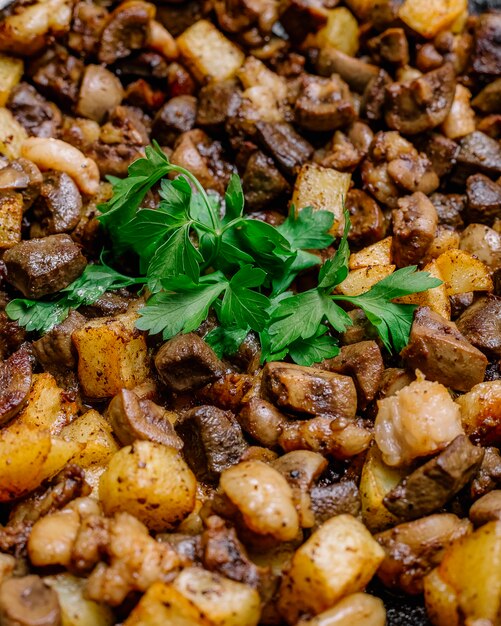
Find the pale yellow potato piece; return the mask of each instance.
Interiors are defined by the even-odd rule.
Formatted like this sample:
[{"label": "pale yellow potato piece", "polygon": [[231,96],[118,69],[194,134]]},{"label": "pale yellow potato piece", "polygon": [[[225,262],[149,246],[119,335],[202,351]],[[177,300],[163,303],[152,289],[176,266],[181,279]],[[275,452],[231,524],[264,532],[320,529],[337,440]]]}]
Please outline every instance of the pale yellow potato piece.
[{"label": "pale yellow potato piece", "polygon": [[363,268],[376,265],[391,265],[393,261],[392,254],[392,237],[389,236],[374,244],[368,246],[357,252],[350,255],[349,262],[349,269],[352,270]]},{"label": "pale yellow potato piece", "polygon": [[224,36],[212,23],[206,20],[199,20],[183,32],[176,40],[181,57],[197,79],[201,82],[218,81],[228,79],[234,76],[245,60],[245,56],[241,49]]},{"label": "pale yellow potato piece", "polygon": [[383,499],[401,480],[405,475],[405,471],[397,468],[390,467],[383,462],[381,453],[375,444],[369,450],[363,465],[359,489],[360,493],[363,522],[372,533],[379,532],[397,524],[399,520],[383,505]]},{"label": "pale yellow potato piece", "polygon": [[295,553],[289,570],[283,580],[280,588],[278,605],[281,613],[289,624],[295,624],[301,613],[311,613],[316,615],[332,607],[346,595],[362,590],[372,578],[383,559],[385,553],[364,525],[351,515],[344,514],[333,517],[323,524]]},{"label": "pale yellow potato piece", "polygon": [[24,71],[24,64],[22,60],[17,58],[11,57],[6,55],[0,54],[0,106],[5,106],[12,90],[19,82]]},{"label": "pale yellow potato piece", "polygon": [[17,159],[20,155],[22,145],[27,138],[27,134],[23,126],[17,121],[9,110],[3,107],[0,107],[0,153],[11,159]]},{"label": "pale yellow potato piece", "polygon": [[493,284],[489,270],[485,264],[468,253],[462,250],[453,249],[445,252],[439,256],[436,260],[437,267],[446,285],[447,295],[452,295],[466,293],[474,291],[493,291]]},{"label": "pale yellow potato piece", "polygon": [[435,312],[441,315],[447,320],[451,320],[451,306],[444,277],[443,277],[436,260],[433,260],[422,269],[428,272],[432,277],[437,278],[444,282],[440,285],[426,291],[395,299],[394,302],[399,303],[414,304],[420,306],[427,306]]},{"label": "pale yellow potato piece", "polygon": [[459,404],[461,411],[461,421],[466,434],[474,437],[474,440],[479,440],[484,445],[501,445],[501,380],[495,380],[477,384],[468,392],[458,397],[455,401]]},{"label": "pale yellow potato piece", "polygon": [[31,563],[36,567],[61,566],[67,567],[71,564],[72,550],[80,528],[81,520],[79,513],[74,510],[66,508],[44,516],[37,520],[31,531],[27,545],[28,555]]},{"label": "pale yellow potato piece", "polygon": [[173,448],[148,441],[136,441],[133,445],[122,448],[112,457],[106,470],[101,477],[99,487],[99,495],[105,514],[111,515],[117,512],[126,512],[134,516],[146,525],[150,530],[164,531],[173,527],[185,518],[194,509],[197,483],[195,477],[178,451]]},{"label": "pale yellow potato piece", "polygon": [[81,444],[83,447],[81,451],[74,461],[85,469],[94,465],[106,465],[114,454],[119,450],[119,446],[113,436],[111,427],[105,418],[100,415],[96,410],[90,410],[83,415],[79,417],[70,424],[64,428],[61,434],[71,441]]},{"label": "pale yellow potato piece", "polygon": [[91,490],[90,497],[94,498],[99,499],[99,485],[101,477],[108,467],[105,465],[94,465],[84,469],[86,483],[90,486]]},{"label": "pale yellow potato piece", "polygon": [[73,441],[68,441],[60,437],[52,437],[50,451],[41,471],[41,478],[44,480],[51,478],[60,472],[65,467],[67,463],[74,459],[84,448],[84,444]]},{"label": "pale yellow potato piece", "polygon": [[207,571],[197,567],[189,567],[184,569],[174,581],[172,586],[193,603],[214,626],[254,626],[258,624],[261,612],[261,604],[258,592],[247,584],[231,580],[216,573]]},{"label": "pale yellow potato piece", "polygon": [[350,186],[351,174],[339,172],[332,168],[325,168],[312,162],[302,166],[296,180],[293,192],[292,201],[297,211],[310,205],[315,209],[329,211],[334,214],[334,222],[330,233],[336,236],[341,236],[344,228],[344,220],[343,209],[346,196]]},{"label": "pale yellow potato piece", "polygon": [[21,241],[21,236],[22,222],[24,210],[24,205],[22,195],[16,192],[2,193],[0,200],[0,249],[9,249]]},{"label": "pale yellow potato piece", "polygon": [[344,598],[332,608],[310,619],[300,620],[296,626],[385,626],[386,622],[386,611],[383,603],[381,599],[365,593],[355,593]]},{"label": "pale yellow potato piece", "polygon": [[501,521],[491,521],[472,533],[453,543],[446,552],[440,565],[431,574],[426,577],[424,582],[426,607],[432,623],[436,626],[462,626],[467,625],[498,626],[501,613]]},{"label": "pale yellow potato piece", "polygon": [[0,431],[0,502],[8,502],[24,495],[39,486],[43,479],[42,469],[48,457],[51,446],[51,440],[49,431],[32,425],[15,423]]},{"label": "pale yellow potato piece", "polygon": [[442,130],[446,136],[452,139],[457,139],[468,135],[476,130],[475,117],[475,113],[470,105],[471,92],[465,87],[459,83],[456,85],[454,99],[451,108],[446,118],[442,124]]},{"label": "pale yellow potato piece", "polygon": [[392,274],[396,270],[396,265],[375,265],[350,271],[346,279],[336,287],[336,292],[349,296],[355,296],[367,292],[374,285],[386,277]]},{"label": "pale yellow potato piece", "polygon": [[195,605],[172,586],[159,582],[150,586],[122,626],[166,626],[170,624],[177,626],[212,626],[212,622],[209,622]]},{"label": "pale yellow potato piece", "polygon": [[316,33],[307,38],[305,42],[305,46],[314,45],[319,48],[330,47],[334,48],[350,56],[355,56],[359,48],[358,23],[351,11],[345,7],[338,7],[327,11],[328,15],[326,24]]},{"label": "pale yellow potato piece", "polygon": [[104,398],[114,396],[123,388],[130,389],[142,383],[147,377],[149,373],[147,347],[144,335],[135,328],[135,321],[138,316],[134,313],[128,313],[114,317],[93,319],[72,333],[72,339],[78,353],[78,375],[84,394],[92,398]]},{"label": "pale yellow potato piece", "polygon": [[280,76],[266,67],[264,63],[250,54],[246,59],[242,67],[239,69],[237,74],[244,88],[247,89],[254,87],[264,87],[270,90],[278,102],[287,98],[287,82],[284,77]]},{"label": "pale yellow potato piece", "polygon": [[459,249],[460,245],[460,236],[457,231],[453,231],[439,225],[435,238],[422,261],[427,263],[437,258],[446,251],[453,249]]},{"label": "pale yellow potato piece", "polygon": [[57,382],[51,374],[47,372],[33,375],[33,382],[27,404],[16,420],[21,423],[49,429],[52,435],[56,435],[60,434],[63,427],[76,417],[78,410],[75,402],[68,401],[65,396],[65,391],[57,385]]},{"label": "pale yellow potato piece", "polygon": [[61,610],[62,620],[62,626],[112,626],[116,621],[110,608],[103,604],[99,604],[93,601],[86,599],[85,594],[86,582],[86,578],[77,578],[68,573],[62,573],[52,576],[46,576],[43,581],[57,593]]},{"label": "pale yellow potato piece", "polygon": [[426,38],[432,38],[438,33],[449,28],[464,11],[467,7],[467,0],[405,0],[399,10],[398,15],[401,20],[412,29]]}]

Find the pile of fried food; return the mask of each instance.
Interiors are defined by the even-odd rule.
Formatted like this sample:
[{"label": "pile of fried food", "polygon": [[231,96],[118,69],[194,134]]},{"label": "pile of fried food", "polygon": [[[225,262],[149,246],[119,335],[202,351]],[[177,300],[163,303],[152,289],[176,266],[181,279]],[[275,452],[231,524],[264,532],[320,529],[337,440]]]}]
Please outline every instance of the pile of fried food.
[{"label": "pile of fried food", "polygon": [[[465,0],[166,0],[154,4],[139,0],[15,0],[1,3],[0,38],[0,626],[272,626],[385,626],[386,612],[381,596],[419,596],[433,626],[501,626],[501,12],[468,13]],[[259,342],[251,331],[235,355],[221,360],[202,339],[214,323],[210,316],[197,331],[165,341],[134,326],[148,291],[130,288],[103,293],[93,304],[81,307],[40,337],[3,312],[12,298],[49,298],[78,278],[87,264],[97,262],[106,239],[96,208],[113,194],[106,176],[121,177],[154,139],[174,163],[191,171],[206,189],[222,196],[232,173],[241,175],[247,213],[274,226],[283,222],[291,203],[333,212],[339,225],[344,205],[351,215],[349,276],[336,289],[356,296],[399,268],[416,265],[443,283],[402,301],[417,306],[408,344],[400,354],[390,354],[361,310],[345,306],[353,324],[340,337],[340,354],[308,367],[282,361],[261,364]],[[298,277],[294,289],[306,289],[314,278],[309,271]],[[125,256],[116,265],[126,273],[134,270],[134,258]],[[159,195],[152,189],[142,205],[154,209]]]}]

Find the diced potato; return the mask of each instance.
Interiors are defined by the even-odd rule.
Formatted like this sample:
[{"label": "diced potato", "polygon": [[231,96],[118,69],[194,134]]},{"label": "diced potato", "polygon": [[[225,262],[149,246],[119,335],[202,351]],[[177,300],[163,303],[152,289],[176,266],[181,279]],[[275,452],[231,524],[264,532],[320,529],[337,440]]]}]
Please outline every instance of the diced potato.
[{"label": "diced potato", "polygon": [[11,57],[6,55],[0,54],[0,106],[5,106],[12,90],[19,82],[24,71],[24,65],[22,60],[17,58]]},{"label": "diced potato", "polygon": [[111,609],[103,604],[99,604],[85,598],[86,579],[75,577],[68,573],[61,573],[53,576],[46,576],[43,581],[57,593],[62,616],[62,622],[61,626],[112,626],[116,621],[112,613]]},{"label": "diced potato", "polygon": [[105,418],[100,415],[96,410],[90,410],[83,415],[79,417],[70,424],[64,428],[61,434],[72,442],[83,444],[83,448],[74,461],[85,469],[94,465],[107,465],[112,456],[119,450],[119,446],[113,436],[111,427]]},{"label": "diced potato", "polygon": [[119,316],[107,318],[100,318],[91,320],[72,334],[72,339],[78,353],[78,375],[84,394],[93,398],[104,398],[114,396],[123,388],[129,389],[142,383],[147,377],[149,372],[147,348],[144,335],[135,328],[136,313],[127,313]]},{"label": "diced potato", "polygon": [[431,289],[415,294],[395,299],[394,302],[399,303],[414,304],[420,306],[427,306],[435,312],[441,315],[447,320],[451,320],[451,306],[445,282],[435,259],[424,267],[423,270],[429,272],[431,276],[442,280],[443,284]]},{"label": "diced potato", "polygon": [[90,486],[91,490],[90,496],[94,498],[99,499],[99,485],[101,477],[107,469],[107,465],[94,465],[90,467],[84,469],[86,483]]},{"label": "diced potato", "polygon": [[461,410],[461,419],[465,433],[483,445],[501,445],[501,380],[495,380],[481,383],[474,386],[469,392],[458,397],[456,401],[460,406]]},{"label": "diced potato", "polygon": [[279,610],[289,624],[294,624],[302,613],[318,614],[332,607],[346,595],[362,590],[373,577],[379,565],[383,561],[385,553],[363,524],[351,515],[344,514],[333,517],[323,524],[294,554],[290,569],[282,581],[279,593]]},{"label": "diced potato", "polygon": [[400,7],[398,14],[399,18],[412,29],[426,38],[432,38],[438,33],[450,27],[460,15],[464,12],[467,7],[467,0],[405,0]]},{"label": "diced potato", "polygon": [[164,531],[171,528],[185,518],[194,509],[197,483],[195,477],[178,451],[173,448],[148,441],[136,441],[133,445],[124,447],[113,456],[106,470],[101,477],[99,488],[99,496],[106,514],[111,515],[117,512],[126,512],[136,517],[150,529],[158,531]]},{"label": "diced potato", "polygon": [[20,156],[21,147],[23,143],[27,138],[27,134],[24,128],[17,121],[9,110],[3,107],[0,107],[0,154],[4,155],[10,159],[14,159]]},{"label": "diced potato", "polygon": [[34,524],[30,534],[27,546],[28,554],[31,564],[37,567],[59,566],[68,567],[71,563],[73,547],[80,528],[81,520],[79,513],[73,509],[65,508],[41,517]]},{"label": "diced potato", "polygon": [[371,532],[375,533],[386,529],[398,523],[398,519],[384,506],[383,500],[387,493],[395,487],[405,475],[404,470],[387,466],[382,459],[381,453],[376,445],[373,445],[368,452],[362,470],[359,490],[361,499],[362,515],[364,523]]},{"label": "diced potato", "polygon": [[0,502],[8,502],[28,493],[40,485],[43,479],[42,470],[50,452],[51,440],[49,431],[32,425],[16,423],[0,431]]},{"label": "diced potato", "polygon": [[442,129],[445,135],[451,139],[458,139],[476,131],[475,114],[470,105],[471,93],[466,87],[458,83],[455,89],[455,94],[452,106],[446,118],[442,124]]},{"label": "diced potato", "polygon": [[24,207],[23,199],[21,194],[16,192],[5,193],[0,196],[0,249],[7,249],[12,247],[21,241],[21,232]]},{"label": "diced potato", "polygon": [[263,121],[271,123],[283,121],[283,113],[272,90],[266,86],[256,85],[245,90],[242,94],[242,99],[239,110],[239,114],[246,125],[250,128],[258,121]]},{"label": "diced potato", "polygon": [[246,58],[245,62],[238,72],[238,76],[245,89],[256,87],[267,87],[272,93],[277,101],[284,100],[287,96],[287,83],[284,77],[278,75],[267,68],[265,64],[251,55]]},{"label": "diced potato", "polygon": [[210,572],[197,567],[190,567],[184,569],[174,581],[173,586],[183,595],[191,601],[214,626],[257,626],[260,616],[260,598],[258,592],[246,584],[231,580],[216,573]]},{"label": "diced potato", "polygon": [[386,626],[386,611],[383,603],[381,599],[365,593],[355,593],[344,598],[332,608],[310,619],[300,620],[296,626]]},{"label": "diced potato", "polygon": [[158,582],[151,585],[122,626],[165,626],[169,624],[180,626],[212,626],[211,622],[206,619],[195,605],[172,586]]},{"label": "diced potato", "polygon": [[177,39],[178,48],[183,59],[196,78],[201,82],[218,81],[228,79],[234,76],[245,60],[245,55],[238,47],[229,40],[210,22],[206,20],[199,20],[183,32]]},{"label": "diced potato", "polygon": [[345,200],[351,181],[351,174],[339,172],[332,168],[326,168],[313,163],[303,165],[296,179],[292,198],[292,202],[297,210],[311,206],[315,209],[330,211],[334,214],[335,220],[331,231],[334,236],[341,236],[344,228],[344,221],[343,208]]},{"label": "diced potato", "polygon": [[367,292],[371,287],[384,278],[392,274],[396,270],[396,265],[375,265],[350,271],[346,279],[336,287],[336,291],[344,295],[353,296]]},{"label": "diced potato", "polygon": [[332,47],[351,56],[355,56],[359,48],[358,23],[356,19],[350,11],[345,7],[339,7],[334,9],[328,10],[328,16],[326,25],[321,28],[318,32],[311,37],[308,37],[305,43],[306,46],[313,45],[320,48],[328,47]]},{"label": "diced potato", "polygon": [[468,253],[462,250],[448,250],[435,260],[440,273],[446,285],[447,295],[452,295],[466,293],[474,291],[492,291],[493,285],[489,270],[486,265]]},{"label": "diced potato", "polygon": [[498,626],[501,613],[501,521],[493,521],[484,525],[473,533],[452,544],[446,552],[440,565],[425,578],[425,601],[429,617],[435,626],[463,626],[468,623],[489,626]]},{"label": "diced potato", "polygon": [[440,255],[448,250],[459,248],[460,240],[460,236],[458,232],[439,226],[435,238],[427,252],[424,261],[429,262],[439,257]]},{"label": "diced potato", "polygon": [[73,441],[68,441],[59,437],[52,437],[50,451],[41,471],[41,477],[43,481],[54,476],[62,470],[70,460],[71,460],[83,450],[84,444]]},{"label": "diced potato", "polygon": [[47,373],[33,375],[33,382],[27,405],[18,417],[16,421],[42,428],[46,428],[50,430],[51,434],[58,435],[66,424],[76,417],[78,409],[75,402],[72,402],[66,399],[64,390],[60,388],[52,375]]},{"label": "diced potato", "polygon": [[349,263],[349,269],[352,270],[363,268],[376,265],[391,265],[393,260],[392,257],[392,237],[390,236],[374,244],[367,246],[358,252],[350,254]]}]

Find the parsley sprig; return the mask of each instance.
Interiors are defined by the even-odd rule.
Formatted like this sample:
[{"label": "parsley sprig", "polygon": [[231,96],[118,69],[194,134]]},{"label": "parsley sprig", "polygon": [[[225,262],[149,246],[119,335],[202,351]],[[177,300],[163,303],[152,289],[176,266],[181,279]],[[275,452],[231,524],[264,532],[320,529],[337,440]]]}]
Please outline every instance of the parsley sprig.
[{"label": "parsley sprig", "polygon": [[[344,301],[363,310],[388,350],[401,350],[407,342],[415,306],[392,303],[394,298],[426,290],[441,282],[413,266],[398,270],[359,296],[344,296],[333,292],[348,274],[349,250],[348,246],[349,216],[345,211],[345,228],[334,255],[322,264],[319,255],[311,252],[329,247],[335,240],[330,233],[334,219],[332,213],[306,207],[299,211],[292,207],[288,218],[277,228],[244,215],[244,196],[239,177],[235,175],[231,178],[223,203],[205,191],[198,180],[187,170],[170,162],[158,145],[146,148],[146,155],[130,166],[128,178],[112,178],[113,198],[100,207],[100,221],[109,234],[114,258],[132,252],[138,256],[141,278],[128,278],[103,264],[88,266],[82,276],[53,298],[45,301],[13,300],[7,307],[7,314],[29,330],[45,332],[65,318],[70,310],[95,301],[104,291],[137,284],[146,284],[150,295],[137,320],[137,328],[168,339],[178,334],[196,330],[212,311],[219,324],[204,338],[219,355],[235,353],[250,331],[257,333],[261,341],[263,362],[288,357],[300,364],[308,365],[336,355],[339,350],[335,333],[344,332],[353,322],[338,302]],[[299,293],[289,291],[298,273],[319,266],[318,283],[315,288]],[[156,209],[141,208],[145,195],[159,183],[160,200]]]}]

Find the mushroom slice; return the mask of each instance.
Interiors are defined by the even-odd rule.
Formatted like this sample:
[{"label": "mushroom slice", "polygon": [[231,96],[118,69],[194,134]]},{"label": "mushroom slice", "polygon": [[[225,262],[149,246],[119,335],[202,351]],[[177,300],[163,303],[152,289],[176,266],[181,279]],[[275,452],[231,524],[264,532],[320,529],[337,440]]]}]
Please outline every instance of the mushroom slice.
[{"label": "mushroom slice", "polygon": [[32,376],[31,360],[28,351],[22,348],[0,364],[0,425],[2,425],[16,415],[23,407],[27,400],[31,388]]},{"label": "mushroom slice", "polygon": [[0,623],[4,626],[61,626],[61,613],[58,598],[56,592],[45,584],[39,576],[31,575],[20,578],[11,578],[4,581],[0,586]]}]

